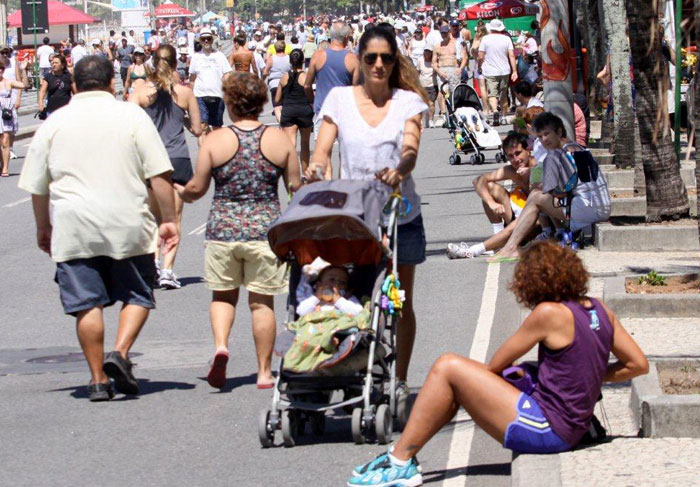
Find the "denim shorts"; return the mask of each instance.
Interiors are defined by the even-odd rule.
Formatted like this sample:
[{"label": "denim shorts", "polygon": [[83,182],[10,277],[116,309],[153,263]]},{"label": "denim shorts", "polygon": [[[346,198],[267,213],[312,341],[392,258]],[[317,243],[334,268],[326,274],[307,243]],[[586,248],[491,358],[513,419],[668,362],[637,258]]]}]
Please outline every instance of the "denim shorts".
[{"label": "denim shorts", "polygon": [[416,218],[407,223],[402,224],[398,226],[398,264],[407,265],[416,265],[425,262],[426,258],[426,239],[422,216],[420,213]]},{"label": "denim shorts", "polygon": [[154,253],[118,260],[105,256],[70,260],[57,264],[55,280],[59,284],[60,297],[65,313],[75,316],[79,312],[101,306],[106,307],[120,301],[126,304],[138,305],[148,309],[156,308],[153,290],[156,277]]},{"label": "denim shorts", "polygon": [[196,97],[200,112],[201,122],[213,127],[223,127],[223,117],[225,108],[225,104],[222,98],[210,96],[206,96],[202,97]]},{"label": "denim shorts", "polygon": [[537,454],[558,453],[572,448],[554,432],[536,401],[529,394],[521,393],[516,407],[517,417],[513,422],[509,424],[505,432],[504,447],[519,453],[530,453]]}]

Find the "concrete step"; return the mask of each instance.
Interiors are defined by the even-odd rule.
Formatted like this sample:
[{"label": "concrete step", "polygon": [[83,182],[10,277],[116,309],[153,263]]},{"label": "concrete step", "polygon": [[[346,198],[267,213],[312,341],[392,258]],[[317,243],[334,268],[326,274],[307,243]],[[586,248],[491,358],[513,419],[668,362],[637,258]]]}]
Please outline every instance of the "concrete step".
[{"label": "concrete step", "polygon": [[[646,201],[645,197],[618,197],[611,200],[611,217],[646,217]],[[693,194],[689,194],[690,210],[690,216],[697,216],[697,197]]]},{"label": "concrete step", "polygon": [[[601,166],[610,189],[617,189],[634,188],[634,169],[618,169],[613,166]],[[687,188],[688,187],[695,187],[695,162],[690,162],[681,164],[681,176]]]},{"label": "concrete step", "polygon": [[599,251],[622,252],[630,252],[695,251],[700,250],[698,235],[698,227],[696,222],[667,224],[614,225],[608,222],[595,224],[595,246]]}]

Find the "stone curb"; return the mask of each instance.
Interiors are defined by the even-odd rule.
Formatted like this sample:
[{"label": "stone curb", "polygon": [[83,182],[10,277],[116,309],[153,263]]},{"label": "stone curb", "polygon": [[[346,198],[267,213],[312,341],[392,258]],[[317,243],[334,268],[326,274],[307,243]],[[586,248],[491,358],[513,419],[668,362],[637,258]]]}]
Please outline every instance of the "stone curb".
[{"label": "stone curb", "polygon": [[[622,198],[611,198],[611,216],[630,217],[646,217],[646,197],[624,197]],[[697,196],[692,194],[688,195],[690,207],[690,216],[697,216]]]},{"label": "stone curb", "polygon": [[607,222],[595,224],[595,246],[600,251],[631,252],[684,251],[695,251],[700,249],[700,245],[698,241],[698,230],[697,225],[645,225],[615,226]]},{"label": "stone curb", "polygon": [[657,362],[651,362],[649,374],[632,379],[632,392],[630,403],[637,424],[641,426],[642,437],[649,438],[669,437],[684,438],[700,438],[700,395],[674,395],[664,394],[660,386],[656,366]]},{"label": "stone curb", "polygon": [[[618,169],[614,166],[602,166],[603,173],[606,178],[609,188],[613,189],[622,188],[634,188],[634,169]],[[684,182],[687,187],[694,187],[696,182],[694,173],[695,167],[695,163],[683,163],[681,169],[681,176]]]},{"label": "stone curb", "polygon": [[558,454],[544,454],[540,455],[530,454],[516,454],[513,455],[511,467],[511,487],[561,487],[560,458]]},{"label": "stone curb", "polygon": [[626,276],[607,277],[604,284],[603,299],[618,316],[629,318],[675,318],[700,316],[700,295],[694,294],[631,294],[626,292],[625,286]]}]

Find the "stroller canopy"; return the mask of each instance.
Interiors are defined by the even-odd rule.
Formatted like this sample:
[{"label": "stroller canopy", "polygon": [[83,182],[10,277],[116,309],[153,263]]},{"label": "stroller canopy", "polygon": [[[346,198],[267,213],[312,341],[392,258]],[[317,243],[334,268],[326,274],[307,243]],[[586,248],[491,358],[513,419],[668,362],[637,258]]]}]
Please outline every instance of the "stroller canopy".
[{"label": "stroller canopy", "polygon": [[390,188],[379,181],[334,180],[314,183],[302,187],[294,196],[289,206],[279,219],[270,226],[268,233],[268,238],[272,251],[280,258],[285,260],[292,257],[302,266],[311,263],[316,257],[320,257],[334,265],[343,265],[352,263],[358,265],[378,265],[382,256],[381,234],[379,226],[383,208],[390,194]]},{"label": "stroller canopy", "polygon": [[452,94],[452,99],[453,109],[464,107],[473,108],[481,112],[483,109],[480,99],[472,87],[463,83],[456,86]]}]

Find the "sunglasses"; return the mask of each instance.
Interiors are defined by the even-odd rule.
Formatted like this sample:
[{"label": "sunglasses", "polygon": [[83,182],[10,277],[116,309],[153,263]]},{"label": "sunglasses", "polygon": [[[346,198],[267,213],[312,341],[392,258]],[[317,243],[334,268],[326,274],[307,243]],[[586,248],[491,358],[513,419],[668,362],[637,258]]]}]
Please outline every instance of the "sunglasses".
[{"label": "sunglasses", "polygon": [[382,63],[385,64],[393,64],[396,60],[396,55],[389,53],[368,53],[364,55],[364,62],[369,65],[374,65],[376,62],[378,57],[381,57]]},{"label": "sunglasses", "polygon": [[200,41],[203,42],[212,42],[212,38],[210,37],[200,37]]}]

